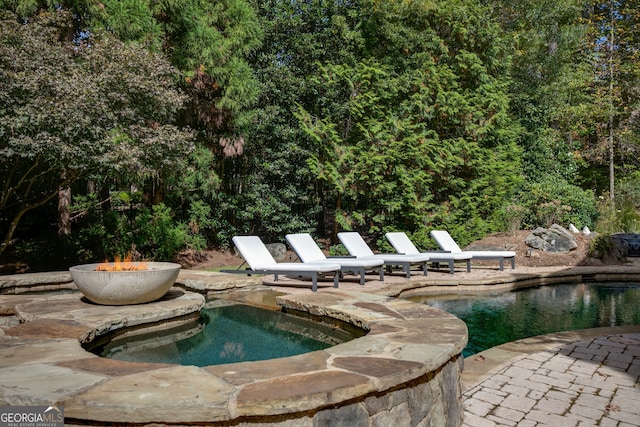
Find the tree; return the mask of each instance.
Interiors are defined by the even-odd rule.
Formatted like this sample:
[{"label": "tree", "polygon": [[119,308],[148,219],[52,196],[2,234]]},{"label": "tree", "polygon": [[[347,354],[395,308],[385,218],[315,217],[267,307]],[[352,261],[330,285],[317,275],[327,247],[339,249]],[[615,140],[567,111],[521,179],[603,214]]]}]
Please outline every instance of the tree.
[{"label": "tree", "polygon": [[593,73],[592,87],[597,96],[598,104],[603,112],[594,126],[590,143],[586,146],[592,168],[600,167],[608,170],[609,197],[614,198],[614,183],[616,171],[622,178],[639,173],[640,162],[638,154],[640,146],[640,127],[637,120],[640,115],[640,99],[638,81],[640,71],[638,46],[640,42],[640,12],[637,1],[594,1],[589,10],[589,37],[586,47],[591,54]]},{"label": "tree", "polygon": [[[179,121],[195,130],[198,148],[189,160],[189,170],[196,166],[202,169],[190,174],[155,174],[153,179],[145,182],[145,191],[152,193],[149,199],[154,203],[161,203],[169,194],[173,208],[181,212],[191,211],[191,204],[209,204],[215,213],[222,195],[213,190],[222,182],[221,177],[228,169],[227,164],[240,153],[247,142],[247,127],[253,123],[256,111],[252,110],[259,92],[259,85],[246,59],[260,44],[262,32],[253,8],[244,0],[172,0],[164,1],[116,0],[63,0],[53,3],[46,0],[0,0],[0,7],[14,11],[27,20],[41,12],[65,8],[72,12],[75,19],[67,34],[72,38],[79,39],[94,32],[108,31],[122,41],[139,43],[152,52],[164,54],[182,73],[181,85],[187,97]],[[193,190],[193,179],[197,175],[201,185],[206,190],[205,194]],[[98,187],[107,187],[113,183],[103,182]]]},{"label": "tree", "polygon": [[318,94],[314,104],[302,109],[299,116],[310,136],[314,138],[316,151],[310,158],[310,167],[327,186],[322,204],[335,206],[337,223],[343,228],[357,228],[375,236],[393,228],[411,231],[447,225],[463,242],[497,228],[491,217],[510,197],[519,179],[519,151],[516,143],[519,127],[508,116],[508,79],[509,59],[497,26],[491,22],[488,9],[473,1],[439,2],[394,2],[362,1],[356,18],[344,19],[363,42],[355,45],[352,61],[343,61],[328,58],[321,63],[315,86]]},{"label": "tree", "polygon": [[603,113],[592,90],[593,72],[590,52],[584,49],[586,26],[583,19],[584,1],[553,2],[546,0],[528,0],[518,2],[500,1],[493,4],[496,16],[505,33],[512,57],[510,97],[510,115],[524,127],[518,141],[523,151],[522,166],[525,179],[514,196],[512,206],[504,213],[506,221],[528,228],[547,226],[550,217],[565,224],[571,222],[579,226],[593,226],[596,214],[593,182],[584,174],[587,164],[583,148],[593,129],[593,118]]},{"label": "tree", "polygon": [[93,174],[108,175],[148,176],[159,173],[164,169],[176,168],[194,147],[191,132],[180,129],[173,124],[184,99],[176,88],[178,73],[167,61],[135,44],[125,44],[106,34],[97,34],[76,43],[68,42],[64,36],[72,26],[71,15],[63,11],[40,15],[27,21],[2,11],[0,31],[0,107],[0,172],[4,178],[0,194],[2,237],[0,255],[7,249],[22,217],[28,212],[43,205],[56,196],[59,190]]},{"label": "tree", "polygon": [[[583,66],[585,58],[581,52],[585,26],[581,24],[582,1],[552,2],[548,0],[528,0],[519,2],[501,1],[494,4],[495,15],[506,34],[513,60],[511,71],[512,83],[509,91],[511,100],[510,111],[524,127],[520,143],[523,148],[523,170],[528,181],[538,181],[551,175],[555,179],[574,181],[579,167],[579,159],[575,155],[579,145],[580,122],[576,120],[577,106],[583,106],[593,101],[587,95],[587,84],[591,76]],[[573,108],[573,114],[567,111]]]}]

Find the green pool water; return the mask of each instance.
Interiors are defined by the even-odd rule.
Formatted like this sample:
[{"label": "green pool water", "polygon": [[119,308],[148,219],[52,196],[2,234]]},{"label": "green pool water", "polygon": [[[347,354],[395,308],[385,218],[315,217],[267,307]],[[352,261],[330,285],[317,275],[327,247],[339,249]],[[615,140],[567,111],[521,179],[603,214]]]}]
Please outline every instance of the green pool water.
[{"label": "green pool water", "polygon": [[425,303],[453,314],[465,321],[469,330],[469,342],[462,355],[466,357],[497,345],[529,337],[557,332],[591,328],[640,324],[640,284],[603,284],[589,283],[587,284],[565,284],[473,296],[452,295],[444,297],[412,297],[414,301]]},{"label": "green pool water", "polygon": [[271,310],[262,309],[248,305],[223,303],[222,305],[206,308],[202,310],[199,322],[162,332],[114,340],[93,352],[103,357],[119,360],[139,362],[168,363],[185,365],[204,366],[271,359],[295,355],[323,349],[353,339],[355,335],[330,325]]}]

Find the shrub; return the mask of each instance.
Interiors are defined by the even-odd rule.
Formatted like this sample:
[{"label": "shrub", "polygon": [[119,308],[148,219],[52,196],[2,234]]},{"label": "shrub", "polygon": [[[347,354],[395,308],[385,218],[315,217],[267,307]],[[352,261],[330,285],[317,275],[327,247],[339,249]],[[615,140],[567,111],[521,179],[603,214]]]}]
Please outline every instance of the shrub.
[{"label": "shrub", "polygon": [[638,188],[640,181],[633,179],[618,182],[614,203],[612,204],[609,197],[602,196],[598,205],[598,210],[600,213],[600,218],[596,226],[596,230],[601,233],[607,235],[621,232],[636,233],[640,232],[640,188]]},{"label": "shrub", "polygon": [[93,261],[107,259],[113,259],[114,255],[125,256],[133,251],[137,258],[150,260],[165,261],[171,260],[182,249],[202,250],[206,248],[206,240],[197,227],[198,215],[201,222],[203,213],[198,207],[194,207],[194,218],[188,223],[175,220],[169,207],[161,203],[150,208],[145,207],[122,210],[111,210],[103,212],[99,220],[81,229],[78,235],[76,246],[81,249],[81,253],[77,253],[79,257],[86,261]]},{"label": "shrub", "polygon": [[[580,228],[587,226],[592,228],[598,216],[594,195],[591,190],[585,190],[562,179],[547,178],[545,181],[527,184],[518,196],[516,206],[522,207],[517,211],[523,213],[521,220],[523,229],[531,229],[541,226],[548,227],[555,223],[563,225],[573,224]],[[508,218],[508,210],[503,217]]]}]

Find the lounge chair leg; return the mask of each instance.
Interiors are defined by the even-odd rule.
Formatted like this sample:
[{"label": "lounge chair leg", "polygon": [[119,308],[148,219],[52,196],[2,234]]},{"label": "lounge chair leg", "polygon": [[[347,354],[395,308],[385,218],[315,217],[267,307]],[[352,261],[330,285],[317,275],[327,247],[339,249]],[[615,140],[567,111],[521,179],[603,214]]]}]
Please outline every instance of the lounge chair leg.
[{"label": "lounge chair leg", "polygon": [[411,275],[410,266],[410,264],[404,264],[403,267],[404,272],[405,270],[406,278],[409,279],[410,279]]},{"label": "lounge chair leg", "polygon": [[312,274],[312,290],[313,292],[317,292],[317,278],[318,280],[317,274],[318,273],[314,272]]},{"label": "lounge chair leg", "polygon": [[278,281],[278,274],[274,274],[274,281]]},{"label": "lounge chair leg", "polygon": [[467,272],[471,272],[471,261],[469,260],[468,259],[466,263],[467,265]]},{"label": "lounge chair leg", "polygon": [[334,275],[334,288],[338,288],[339,286],[339,274],[337,273],[335,274]]},{"label": "lounge chair leg", "polygon": [[454,261],[452,260],[450,261],[449,262],[449,268],[450,274],[454,274]]},{"label": "lounge chair leg", "polygon": [[384,269],[382,266],[379,271],[379,275],[380,281],[384,281]]},{"label": "lounge chair leg", "polygon": [[511,261],[511,268],[514,269],[515,269],[515,258],[512,258]]},{"label": "lounge chair leg", "polygon": [[428,275],[428,267],[427,262],[422,263],[423,275]]},{"label": "lounge chair leg", "polygon": [[503,271],[504,267],[504,260],[502,257],[499,261],[499,265],[500,271]]},{"label": "lounge chair leg", "polygon": [[366,273],[364,268],[360,269],[359,268],[358,272],[360,276],[360,285],[364,285],[365,283],[365,275]]}]

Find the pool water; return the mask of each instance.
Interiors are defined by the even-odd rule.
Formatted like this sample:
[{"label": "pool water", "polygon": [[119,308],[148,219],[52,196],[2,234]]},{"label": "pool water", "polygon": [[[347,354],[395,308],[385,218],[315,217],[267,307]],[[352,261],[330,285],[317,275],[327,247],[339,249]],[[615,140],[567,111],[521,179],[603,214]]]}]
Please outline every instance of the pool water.
[{"label": "pool water", "polygon": [[557,332],[592,328],[640,324],[640,284],[568,284],[549,286],[497,293],[488,295],[433,297],[412,297],[411,300],[425,303],[453,314],[465,321],[469,330],[469,342],[462,354],[466,357],[497,345],[529,337]]},{"label": "pool water", "polygon": [[332,326],[276,311],[263,309],[240,304],[225,304],[203,309],[199,321],[189,325],[163,332],[114,340],[97,351],[100,356],[125,361],[163,363],[202,366],[271,359],[296,355],[330,347],[354,338],[355,336]]}]

